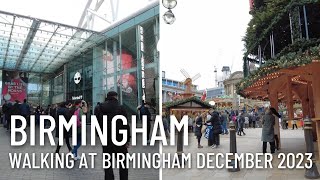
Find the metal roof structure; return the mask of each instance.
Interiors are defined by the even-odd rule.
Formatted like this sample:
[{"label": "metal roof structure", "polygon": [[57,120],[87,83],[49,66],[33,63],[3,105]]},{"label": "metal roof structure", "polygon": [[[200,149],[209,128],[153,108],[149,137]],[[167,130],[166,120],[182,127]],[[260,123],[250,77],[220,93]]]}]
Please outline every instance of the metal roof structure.
[{"label": "metal roof structure", "polygon": [[58,23],[25,16],[2,11],[0,11],[0,69],[15,70],[26,72],[47,73],[52,73],[64,64],[89,49],[105,40],[105,36],[101,33],[93,31]]}]

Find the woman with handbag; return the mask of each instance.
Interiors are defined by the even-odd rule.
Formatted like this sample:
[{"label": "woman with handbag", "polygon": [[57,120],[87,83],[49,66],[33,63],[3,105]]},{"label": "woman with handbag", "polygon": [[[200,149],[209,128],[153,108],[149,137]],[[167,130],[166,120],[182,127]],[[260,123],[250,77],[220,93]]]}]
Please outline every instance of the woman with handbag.
[{"label": "woman with handbag", "polygon": [[218,148],[218,147],[220,144],[220,136],[218,136],[222,133],[222,129],[220,119],[218,112],[214,112],[211,114],[211,118],[210,121],[213,126],[212,133],[211,133],[213,141],[213,145],[211,146],[214,150],[214,148]]},{"label": "woman with handbag", "polygon": [[81,144],[81,118],[83,114],[83,112],[81,106],[81,101],[79,100],[78,99],[75,103],[75,110],[73,114],[74,115],[77,117],[77,143],[75,147],[74,145],[74,149],[72,151],[73,157],[74,155],[74,160],[79,160],[80,158],[80,156],[78,156],[78,149],[80,148]]},{"label": "woman with handbag", "polygon": [[200,143],[203,131],[205,131],[205,126],[203,124],[203,118],[201,118],[205,115],[203,114],[200,115],[196,117],[196,120],[195,125],[196,123],[195,130],[195,135],[197,138],[198,144],[198,148],[203,148]]}]

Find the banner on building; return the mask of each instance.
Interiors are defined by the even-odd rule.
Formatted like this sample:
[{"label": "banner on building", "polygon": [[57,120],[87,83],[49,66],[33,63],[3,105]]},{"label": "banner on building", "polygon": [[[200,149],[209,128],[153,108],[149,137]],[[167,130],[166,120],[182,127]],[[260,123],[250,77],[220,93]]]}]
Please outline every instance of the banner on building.
[{"label": "banner on building", "polygon": [[21,102],[23,102],[23,100],[27,98],[27,88],[28,82],[27,73],[25,73],[17,71],[7,71],[3,70],[2,79],[2,99],[7,100],[5,101],[13,102],[17,100]]}]

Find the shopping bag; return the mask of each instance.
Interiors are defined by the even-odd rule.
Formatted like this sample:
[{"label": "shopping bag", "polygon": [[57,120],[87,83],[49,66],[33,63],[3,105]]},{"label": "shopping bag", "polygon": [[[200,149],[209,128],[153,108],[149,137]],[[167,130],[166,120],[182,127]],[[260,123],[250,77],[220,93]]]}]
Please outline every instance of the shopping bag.
[{"label": "shopping bag", "polygon": [[208,139],[210,138],[210,134],[213,127],[214,126],[207,126],[206,130],[205,131],[205,138]]}]

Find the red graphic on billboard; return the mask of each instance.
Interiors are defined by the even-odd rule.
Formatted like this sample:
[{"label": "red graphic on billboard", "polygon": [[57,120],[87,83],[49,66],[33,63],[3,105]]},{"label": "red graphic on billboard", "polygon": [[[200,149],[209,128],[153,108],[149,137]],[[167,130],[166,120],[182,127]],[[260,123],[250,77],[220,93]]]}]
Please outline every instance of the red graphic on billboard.
[{"label": "red graphic on billboard", "polygon": [[[121,83],[120,82],[120,78],[118,81],[119,86],[121,84],[122,86],[122,91],[126,93],[132,93],[133,89],[137,88],[136,87],[136,80],[135,76],[129,73],[125,74],[124,73],[121,77]],[[132,68],[133,66],[133,59],[132,55],[127,52],[128,51],[122,50],[122,52],[121,56],[122,62],[121,64],[122,70],[126,70]]]},{"label": "red graphic on billboard", "polygon": [[2,93],[2,99],[6,100],[10,102],[13,102],[17,100],[21,102],[23,102],[23,100],[27,98],[27,88],[28,78],[26,77],[26,73],[24,73],[16,71],[5,71],[4,69],[3,73],[3,77],[2,80],[3,84]]}]

